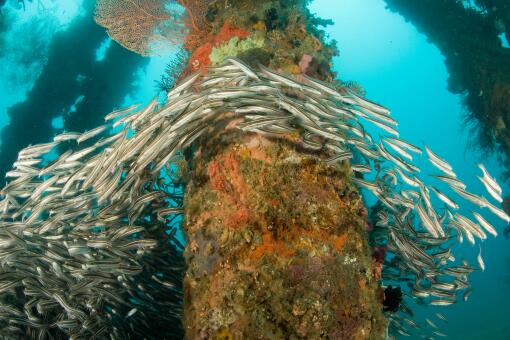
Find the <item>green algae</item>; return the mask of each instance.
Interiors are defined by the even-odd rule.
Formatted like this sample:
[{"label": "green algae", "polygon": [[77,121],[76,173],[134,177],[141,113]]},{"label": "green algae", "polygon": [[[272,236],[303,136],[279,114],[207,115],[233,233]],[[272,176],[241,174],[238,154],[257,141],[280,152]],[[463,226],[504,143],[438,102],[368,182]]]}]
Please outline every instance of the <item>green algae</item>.
[{"label": "green algae", "polygon": [[228,57],[232,56],[236,56],[251,49],[260,48],[264,46],[264,37],[249,37],[245,39],[240,39],[237,37],[233,37],[226,43],[212,49],[212,51],[209,57],[212,65],[215,66],[220,64]]}]

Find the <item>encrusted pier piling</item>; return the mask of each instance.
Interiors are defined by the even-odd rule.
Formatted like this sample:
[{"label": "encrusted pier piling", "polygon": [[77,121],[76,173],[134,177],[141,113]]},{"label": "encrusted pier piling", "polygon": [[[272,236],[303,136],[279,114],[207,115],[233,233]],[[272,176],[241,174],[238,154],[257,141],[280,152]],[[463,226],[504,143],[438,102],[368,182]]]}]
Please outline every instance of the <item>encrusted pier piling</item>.
[{"label": "encrusted pier piling", "polygon": [[349,168],[325,165],[316,155],[303,152],[289,140],[269,140],[257,134],[244,135],[228,132],[203,140],[198,153],[201,157],[195,157],[185,196],[185,219],[184,228],[188,241],[185,254],[188,266],[185,277],[184,325],[188,339],[379,339],[386,330],[380,302],[376,297],[378,276],[367,243],[366,219],[367,213],[357,189],[349,180]]},{"label": "encrusted pier piling", "polygon": [[[384,337],[386,324],[383,314],[378,283],[380,267],[373,259],[367,240],[367,213],[357,189],[350,181],[351,172],[348,166],[326,165],[321,159],[322,151],[311,153],[300,147],[300,136],[294,135],[272,139],[256,134],[239,133],[231,123],[227,126],[214,127],[194,145],[194,155],[191,159],[185,199],[184,229],[187,240],[185,255],[187,266],[184,282],[184,326],[187,339],[367,339]],[[312,15],[306,7],[308,1],[297,1],[290,4],[285,1],[229,1],[225,4],[216,2],[208,6],[186,6],[195,26],[186,42],[190,57],[186,74],[220,65],[226,57],[235,56],[254,68],[261,64],[299,78],[305,74],[321,79],[340,89],[343,84],[336,83],[331,68],[331,58],[337,53],[334,43],[326,43],[319,26],[329,23]],[[181,1],[185,6],[193,2]]]}]

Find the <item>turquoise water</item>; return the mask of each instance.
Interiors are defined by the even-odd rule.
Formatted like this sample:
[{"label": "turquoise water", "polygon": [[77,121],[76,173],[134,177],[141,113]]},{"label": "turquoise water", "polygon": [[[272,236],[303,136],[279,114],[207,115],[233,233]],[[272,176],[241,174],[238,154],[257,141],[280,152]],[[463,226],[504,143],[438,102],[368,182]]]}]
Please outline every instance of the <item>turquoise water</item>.
[{"label": "turquoise water", "polygon": [[[332,39],[337,39],[340,55],[334,59],[334,69],[342,80],[355,80],[367,91],[367,97],[390,108],[394,117],[398,120],[402,138],[419,145],[424,142],[439,154],[448,160],[461,179],[476,192],[482,192],[481,184],[476,178],[478,171],[476,164],[482,161],[501,180],[502,170],[493,156],[468,148],[474,137],[463,123],[465,111],[460,96],[452,94],[446,90],[448,74],[440,51],[400,15],[387,11],[383,0],[315,0],[310,8],[320,16],[333,19],[335,24],[326,29]],[[442,330],[452,339],[510,339],[510,323],[507,315],[510,306],[509,261],[509,241],[502,236],[503,224],[496,219],[492,219],[501,234],[496,238],[489,237],[483,244],[486,271],[472,273],[473,292],[468,302],[461,302],[449,307],[414,307],[417,321],[438,311],[443,313],[448,319],[448,324],[442,325]],[[474,264],[477,248],[464,245],[469,262]],[[504,192],[509,187],[503,186]]]},{"label": "turquoise water", "polygon": [[[466,110],[461,103],[461,98],[448,92],[446,88],[448,75],[441,52],[410,24],[400,16],[385,9],[384,0],[315,0],[310,8],[321,17],[334,19],[335,24],[326,29],[332,39],[337,39],[341,55],[334,60],[334,69],[342,80],[357,81],[366,91],[367,97],[390,108],[398,122],[402,138],[419,145],[425,142],[440,155],[448,160],[462,180],[475,192],[483,192],[483,186],[475,179],[479,172],[475,164],[482,161],[499,180],[502,170],[493,156],[468,148],[474,137],[463,123]],[[467,302],[461,302],[449,307],[427,307],[411,305],[416,315],[415,320],[423,325],[426,317],[438,311],[447,317],[449,323],[441,325],[441,330],[452,339],[510,339],[510,324],[507,313],[510,301],[510,256],[508,252],[509,242],[502,235],[503,225],[495,218],[489,220],[499,227],[500,236],[496,238],[489,237],[483,244],[486,271],[471,274],[473,293]],[[27,92],[33,87],[42,71],[46,55],[51,48],[45,42],[58,32],[64,32],[70,20],[78,14],[81,1],[69,0],[58,4],[51,19],[46,17],[29,6],[26,12],[17,12],[0,54],[0,127],[5,126],[9,120],[7,113],[8,108],[24,100]],[[145,103],[157,94],[154,84],[163,72],[170,54],[146,59],[134,60],[129,70],[133,74],[126,80],[130,88],[117,95],[101,115],[114,108],[137,102]],[[38,41],[41,51],[28,63],[24,62],[29,54],[18,47],[19,41],[16,36],[33,17],[44,21]],[[109,43],[105,35],[98,34],[95,49],[91,55],[95,63],[90,66],[93,70],[114,56],[114,44]],[[62,129],[62,117],[79,110],[83,99],[79,92],[53,114],[52,125],[52,135]],[[470,263],[475,263],[477,248],[466,244],[459,247]],[[425,169],[432,170],[428,164],[417,163]],[[76,81],[87,81],[85,74]],[[47,93],[52,96],[58,97],[61,93]],[[29,126],[28,129],[38,129],[40,126]]]}]

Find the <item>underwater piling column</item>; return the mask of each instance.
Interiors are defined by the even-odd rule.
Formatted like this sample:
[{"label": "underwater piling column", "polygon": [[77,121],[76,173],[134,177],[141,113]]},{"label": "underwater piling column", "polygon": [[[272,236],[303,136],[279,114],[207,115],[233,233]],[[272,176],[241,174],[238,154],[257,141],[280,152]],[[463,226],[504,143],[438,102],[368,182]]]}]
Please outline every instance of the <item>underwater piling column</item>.
[{"label": "underwater piling column", "polygon": [[[184,254],[187,265],[184,281],[184,310],[183,323],[187,339],[380,339],[385,337],[387,324],[382,312],[382,291],[378,285],[381,266],[372,258],[367,235],[367,213],[358,190],[349,180],[352,173],[348,167],[325,165],[321,152],[311,153],[299,146],[299,136],[293,135],[270,140],[258,134],[239,133],[232,123],[213,128],[194,144],[194,155],[190,160],[184,204],[184,231],[188,242]],[[305,74],[333,83],[334,76],[330,68],[332,55],[337,54],[335,45],[323,42],[324,33],[317,27],[329,22],[315,17],[306,9],[307,1],[297,1],[291,6],[282,1],[237,1],[224,8],[215,3],[208,7],[208,33],[192,31],[186,42],[190,55],[188,67],[184,73],[207,71],[207,67],[220,65],[226,57],[234,56],[254,68],[261,64],[298,77]],[[191,16],[196,15],[195,7],[187,10]],[[205,22],[195,17],[193,22]]]},{"label": "underwater piling column", "polygon": [[185,218],[184,229],[188,242],[184,255],[188,264],[184,280],[184,325],[187,339],[316,339],[320,338],[341,339],[381,339],[385,333],[386,322],[382,314],[381,301],[377,298],[378,274],[367,243],[366,219],[367,213],[357,189],[349,180],[348,168],[326,165],[316,156],[304,153],[285,140],[270,141],[262,136],[254,134],[222,133],[213,138],[202,140],[198,157],[194,158],[190,177],[185,195]]}]

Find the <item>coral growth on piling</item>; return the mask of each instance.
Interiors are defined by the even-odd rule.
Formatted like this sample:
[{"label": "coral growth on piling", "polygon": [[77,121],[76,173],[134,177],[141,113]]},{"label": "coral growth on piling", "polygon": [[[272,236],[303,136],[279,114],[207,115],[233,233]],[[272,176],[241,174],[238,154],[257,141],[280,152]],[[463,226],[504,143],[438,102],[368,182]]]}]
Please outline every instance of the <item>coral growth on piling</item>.
[{"label": "coral growth on piling", "polygon": [[199,158],[194,159],[185,197],[185,230],[189,244],[185,251],[188,267],[185,277],[185,301],[184,322],[188,338],[216,338],[227,333],[234,338],[295,339],[300,338],[317,339],[325,336],[334,339],[378,339],[384,334],[386,325],[378,295],[378,265],[370,256],[365,225],[367,214],[357,189],[350,181],[348,167],[325,165],[315,154],[305,154],[286,140],[270,140],[256,134],[242,135],[231,132],[208,137],[200,143]]},{"label": "coral growth on piling", "polygon": [[[195,49],[189,59],[189,68],[193,71],[206,71],[207,67],[211,65],[211,59],[210,57],[214,48],[226,42],[232,41],[234,39],[240,39],[248,37],[250,33],[238,27],[231,25],[229,21],[225,21],[217,34],[210,36],[204,44]],[[230,49],[229,52],[233,52]]]}]

